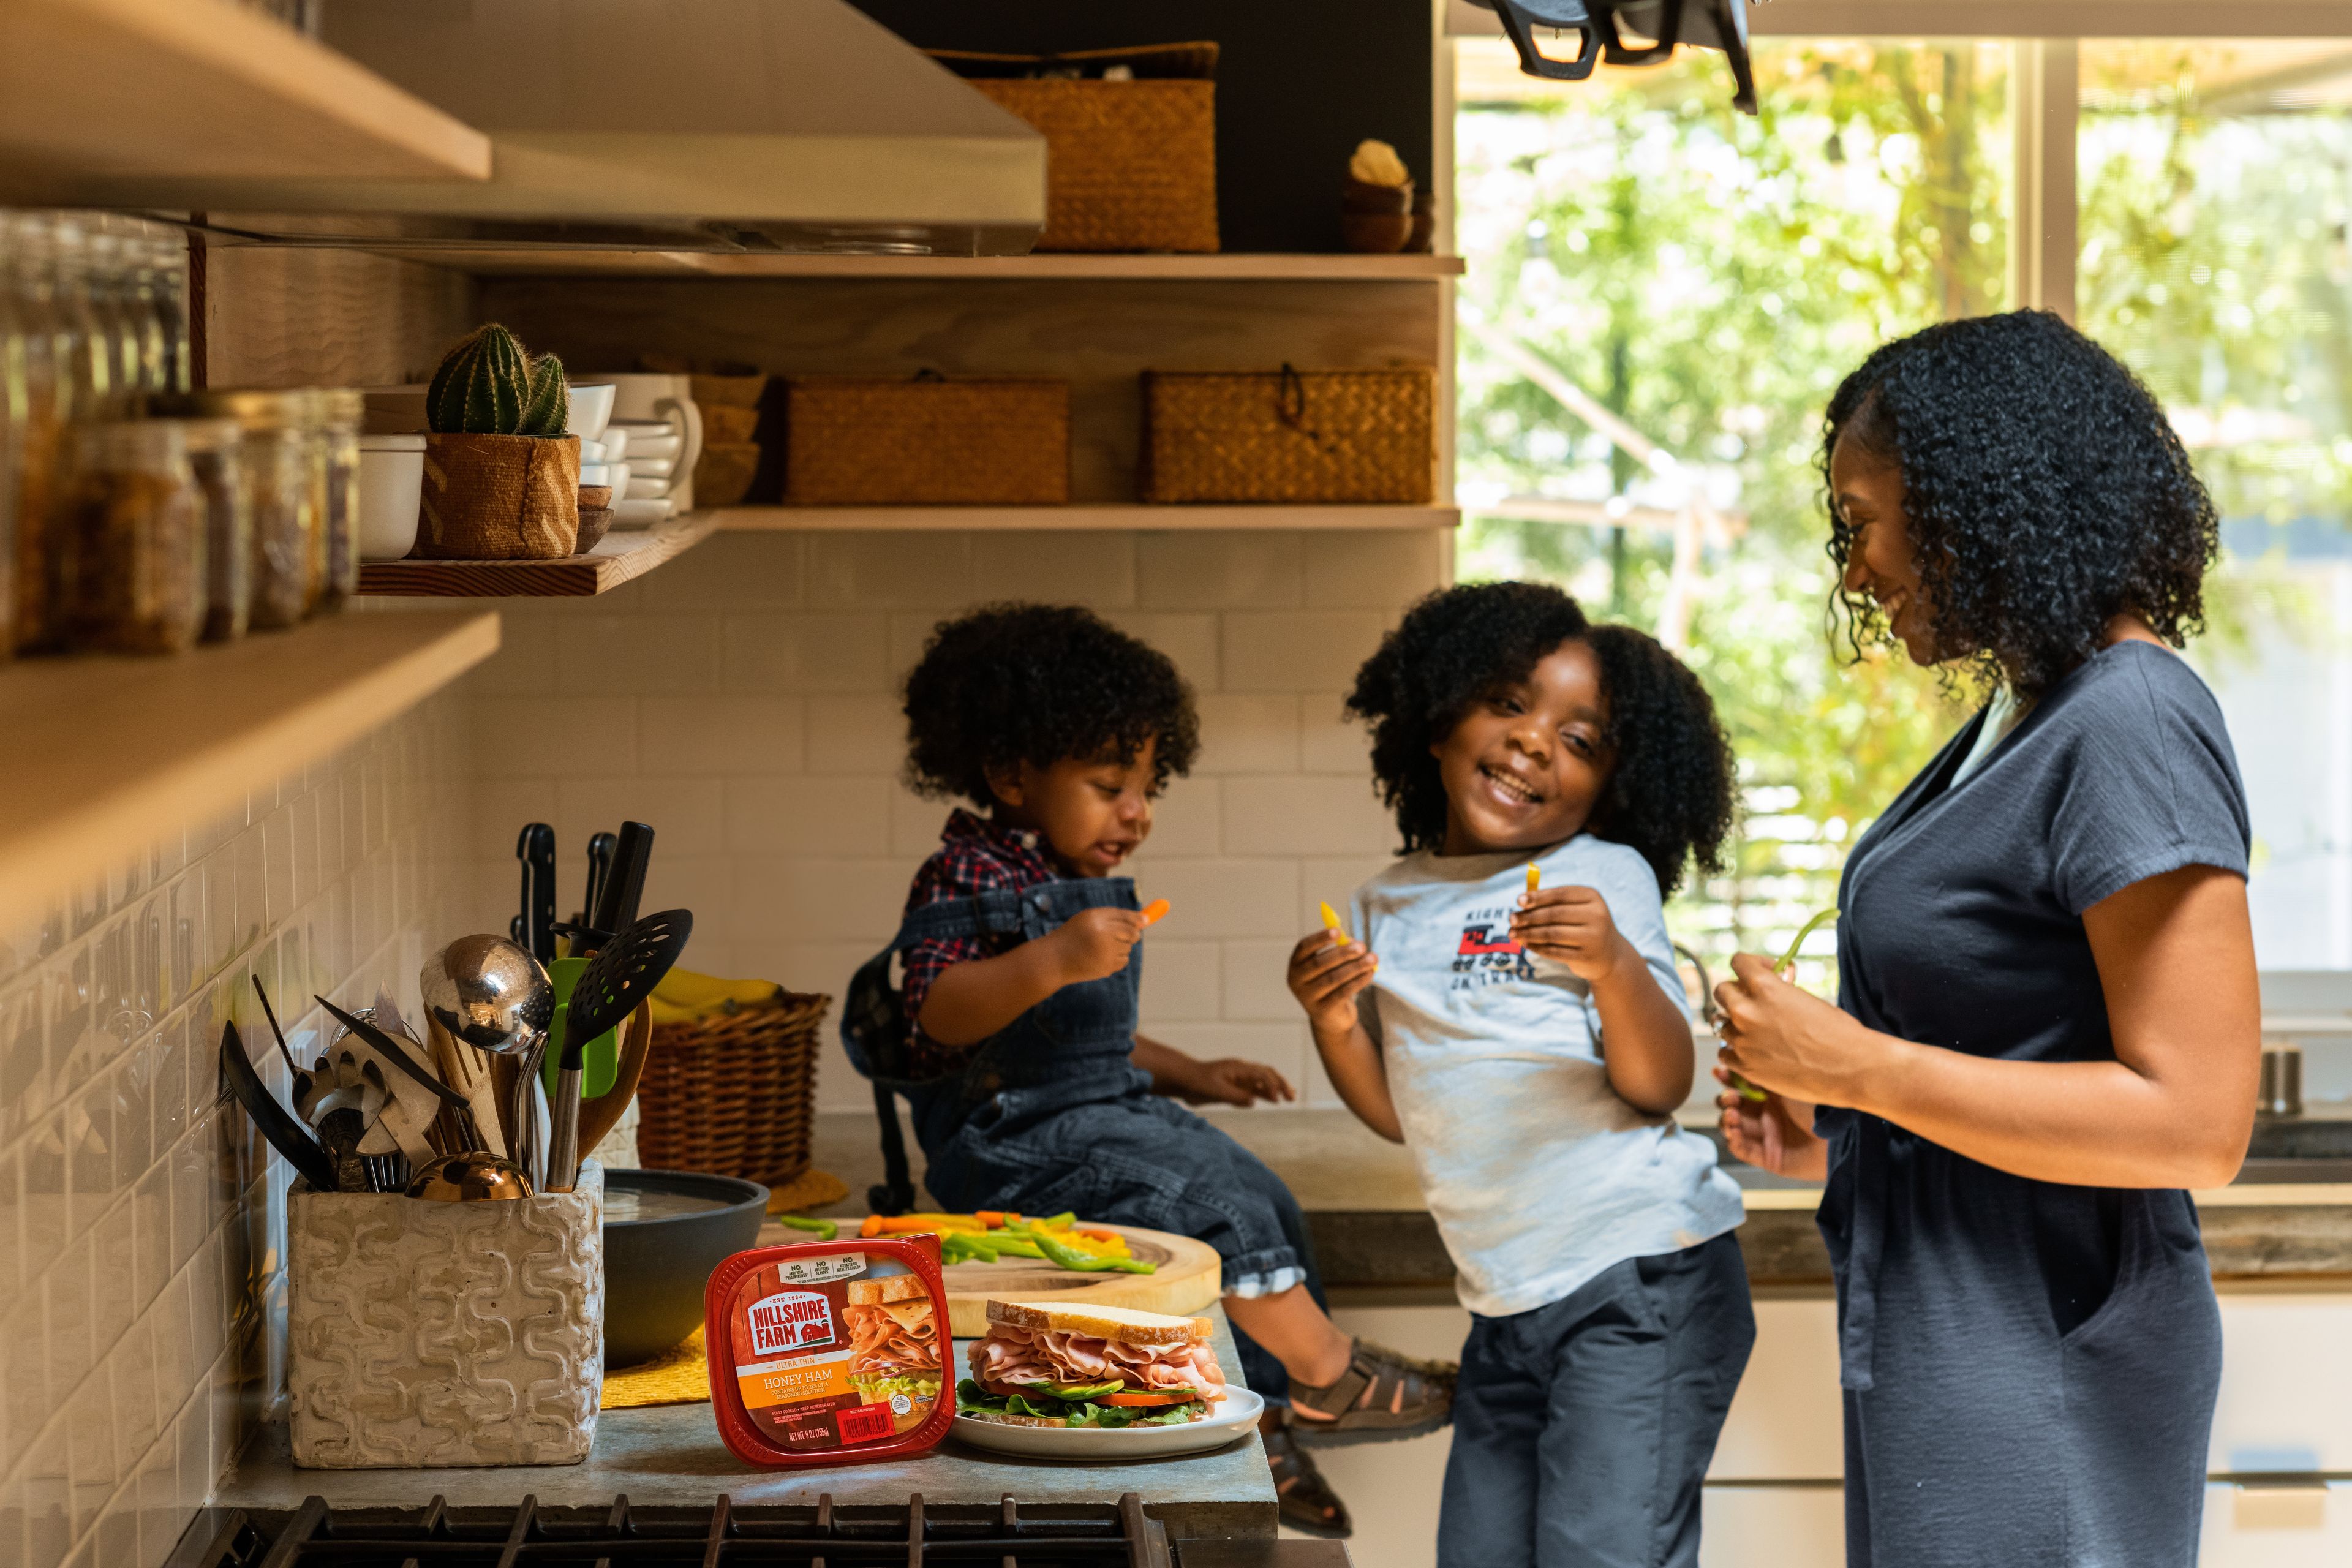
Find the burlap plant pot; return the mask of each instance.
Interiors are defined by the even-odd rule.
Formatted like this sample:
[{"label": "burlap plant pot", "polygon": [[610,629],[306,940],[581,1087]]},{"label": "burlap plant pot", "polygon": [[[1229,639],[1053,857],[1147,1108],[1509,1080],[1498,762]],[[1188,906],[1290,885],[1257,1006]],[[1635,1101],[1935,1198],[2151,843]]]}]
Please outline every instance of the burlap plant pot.
[{"label": "burlap plant pot", "polygon": [[576,552],[581,444],[574,436],[548,438],[494,435],[428,434],[425,457],[420,530],[412,557],[457,560],[561,559]]}]

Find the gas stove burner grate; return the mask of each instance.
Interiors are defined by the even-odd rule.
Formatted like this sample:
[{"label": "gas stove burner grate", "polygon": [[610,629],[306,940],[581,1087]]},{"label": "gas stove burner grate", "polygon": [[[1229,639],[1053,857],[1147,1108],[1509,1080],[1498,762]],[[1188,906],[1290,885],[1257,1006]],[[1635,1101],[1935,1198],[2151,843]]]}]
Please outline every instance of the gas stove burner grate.
[{"label": "gas stove burner grate", "polygon": [[919,1493],[904,1507],[836,1508],[827,1493],[812,1507],[737,1509],[723,1493],[709,1509],[633,1509],[623,1495],[603,1517],[575,1510],[548,1511],[527,1496],[516,1509],[452,1509],[438,1496],[424,1510],[334,1510],[315,1495],[291,1514],[273,1517],[218,1508],[200,1512],[165,1568],[751,1568],[755,1565],[836,1568],[887,1563],[911,1568],[974,1564],[1007,1568],[1173,1568],[1165,1528],[1144,1514],[1139,1495],[1129,1492],[1114,1506],[1031,1508],[1052,1517],[1025,1517],[1009,1494],[996,1510],[968,1506],[927,1510]]}]

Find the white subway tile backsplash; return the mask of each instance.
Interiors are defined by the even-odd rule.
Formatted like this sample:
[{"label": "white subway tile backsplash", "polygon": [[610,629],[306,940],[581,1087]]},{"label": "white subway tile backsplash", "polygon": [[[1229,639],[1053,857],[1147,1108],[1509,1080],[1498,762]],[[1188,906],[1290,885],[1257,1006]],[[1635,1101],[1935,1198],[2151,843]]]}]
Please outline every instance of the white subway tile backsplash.
[{"label": "white subway tile backsplash", "polygon": [[1186,911],[1185,936],[1278,936],[1294,931],[1293,916],[1299,896],[1299,872],[1297,861],[1285,858],[1249,859],[1171,858],[1153,862],[1150,869],[1151,894],[1171,900],[1172,921],[1175,910]]},{"label": "white subway tile backsplash", "polygon": [[1223,847],[1226,853],[1240,855],[1338,855],[1381,842],[1391,820],[1372,796],[1336,777],[1313,775],[1251,776],[1223,779],[1226,817]]},{"label": "white subway tile backsplash", "polygon": [[[945,603],[1010,600],[1084,604],[1099,610],[1130,607],[1137,603],[1137,535],[1130,532],[1039,531],[979,533],[971,536],[971,574],[961,593],[943,597]],[[908,552],[919,554],[935,542],[928,538]]]},{"label": "white subway tile backsplash", "polygon": [[1171,778],[1160,799],[1154,803],[1151,831],[1137,858],[1156,863],[1162,858],[1214,856],[1220,852],[1220,826],[1222,819],[1221,781],[1214,778]]},{"label": "white subway tile backsplash", "polygon": [[1258,696],[1213,693],[1198,696],[1202,752],[1193,772],[1197,774],[1258,773],[1291,773],[1300,766],[1300,731],[1299,699],[1289,695]]},{"label": "white subway tile backsplash", "polygon": [[[602,615],[567,618],[559,625],[556,635],[558,690],[648,695],[714,690],[721,669],[721,622],[708,611],[698,614],[650,615],[633,617]],[[580,746],[595,744],[596,731],[577,737]]]},{"label": "white subway tile backsplash", "polygon": [[1150,609],[1260,609],[1297,607],[1302,602],[1302,538],[1289,531],[1238,532],[1169,531],[1139,536],[1138,605]]},{"label": "white subway tile backsplash", "polygon": [[955,603],[971,593],[974,569],[970,536],[957,533],[915,536],[893,533],[818,533],[807,539],[807,605],[814,609],[887,609]]},{"label": "white subway tile backsplash", "polygon": [[1383,612],[1320,610],[1292,612],[1240,612],[1223,617],[1223,689],[1234,691],[1309,691],[1339,689],[1351,685],[1357,670],[1397,617]]},{"label": "white subway tile backsplash", "polygon": [[848,776],[730,776],[723,782],[725,850],[736,854],[852,855],[887,856],[890,851],[890,812],[887,793],[869,780]]},{"label": "white subway tile backsplash", "polygon": [[1218,639],[1218,616],[1203,613],[1105,609],[1102,617],[1119,629],[1152,646],[1168,656],[1197,694],[1219,690],[1221,686],[1221,665]]},{"label": "white subway tile backsplash", "polygon": [[1155,927],[1144,944],[1146,958],[1141,999],[1142,1029],[1150,1034],[1164,1024],[1215,1021],[1221,1015],[1219,1001],[1221,976],[1220,944],[1214,941],[1183,940],[1161,933],[1165,927]]},{"label": "white subway tile backsplash", "polygon": [[716,775],[800,772],[816,744],[814,716],[816,703],[858,700],[682,693],[637,700],[637,754],[646,759],[646,769],[678,775]]},{"label": "white subway tile backsplash", "polygon": [[[165,831],[155,847],[91,878],[32,942],[0,952],[0,1563],[81,1562],[152,1568],[275,1392],[283,1361],[261,1329],[260,1294],[281,1289],[284,1182],[241,1112],[222,1100],[215,1062],[220,1024],[234,1016],[275,1079],[285,1076],[265,1042],[247,977],[259,973],[297,1031],[316,1028],[312,990],[361,1001],[380,981],[410,994],[423,931],[443,931],[462,897],[473,790],[467,707],[456,696],[441,699],[206,822]],[[227,1361],[234,1331],[250,1349]]]},{"label": "white subway tile backsplash", "polygon": [[[557,833],[560,869],[584,875],[584,850],[588,837],[597,830],[616,831],[625,819],[644,822],[656,827],[655,854],[716,855],[726,848],[723,828],[724,783],[713,777],[671,777],[656,774],[627,779],[562,780],[557,787],[557,810],[551,820]],[[523,818],[511,825],[519,830]],[[512,859],[511,838],[507,850]]]},{"label": "white subway tile backsplash", "polygon": [[898,695],[894,694],[817,695],[806,699],[806,771],[814,773],[859,773],[890,778],[898,773],[906,757],[906,721]]},{"label": "white subway tile backsplash", "polygon": [[1307,540],[1305,566],[1305,603],[1311,608],[1372,608],[1388,614],[1392,621],[1402,605],[1442,585],[1444,536],[1433,531],[1349,531],[1313,535]]},{"label": "white subway tile backsplash", "polygon": [[[722,534],[669,563],[642,581],[643,606],[648,613],[774,612],[799,608],[805,603],[806,555],[812,540],[787,531]],[[572,606],[550,605],[547,612],[560,617]]]},{"label": "white subway tile backsplash", "polygon": [[884,692],[889,689],[889,620],[880,614],[776,614],[729,615],[720,623],[723,654],[722,689],[730,693],[752,695],[815,692]]},{"label": "white subway tile backsplash", "polygon": [[1319,920],[1313,927],[1303,927],[1293,938],[1258,941],[1228,940],[1221,944],[1222,973],[1220,989],[1222,1019],[1232,1022],[1300,1023],[1305,1016],[1286,984],[1287,964],[1297,938],[1320,929]]},{"label": "white subway tile backsplash", "polygon": [[1345,711],[1346,696],[1338,692],[1304,694],[1298,700],[1302,726],[1301,767],[1307,773],[1335,774],[1349,780],[1352,787],[1370,790],[1370,732],[1366,723],[1349,718]]}]

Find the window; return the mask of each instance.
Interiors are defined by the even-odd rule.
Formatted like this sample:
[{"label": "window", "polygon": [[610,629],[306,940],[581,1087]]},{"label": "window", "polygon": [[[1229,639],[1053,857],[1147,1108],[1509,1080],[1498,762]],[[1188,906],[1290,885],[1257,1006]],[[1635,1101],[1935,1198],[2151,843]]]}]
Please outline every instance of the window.
[{"label": "window", "polygon": [[1685,891],[1673,913],[1675,932],[1716,967],[1735,949],[1770,950],[1831,900],[1848,843],[1974,706],[1895,656],[1847,668],[1823,635],[1830,581],[1816,468],[1820,412],[1835,382],[1879,342],[1938,319],[2035,302],[2066,310],[2148,380],[2189,445],[2225,518],[2225,562],[2208,584],[2212,630],[2190,648],[2227,710],[2254,809],[2256,942],[2264,969],[2352,969],[2352,39],[2157,42],[1758,38],[1754,51],[1763,116],[1734,116],[1720,57],[1687,51],[1662,69],[1602,71],[1582,85],[1529,80],[1500,38],[1456,39],[1456,247],[1474,262],[1459,298],[1459,576],[1544,576],[1680,647],[1716,692],[1740,757],[1749,814],[1733,872]]}]

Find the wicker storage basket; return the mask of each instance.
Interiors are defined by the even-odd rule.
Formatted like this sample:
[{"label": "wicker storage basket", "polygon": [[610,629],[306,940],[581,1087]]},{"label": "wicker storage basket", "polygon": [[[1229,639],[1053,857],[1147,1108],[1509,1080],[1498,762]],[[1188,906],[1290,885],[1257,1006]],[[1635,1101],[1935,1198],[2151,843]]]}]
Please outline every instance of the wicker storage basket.
[{"label": "wicker storage basket", "polygon": [[[971,80],[974,87],[1045,135],[1047,142],[1047,222],[1034,248],[1042,252],[1214,252],[1219,249],[1215,165],[1213,42],[1035,57],[933,51],[934,58]],[[1125,65],[1134,79],[1100,80],[1103,68]],[[1040,70],[1082,70],[1084,78],[1031,77]]]},{"label": "wicker storage basket", "polygon": [[1287,366],[1265,373],[1145,373],[1140,497],[1149,503],[1430,503],[1435,495],[1434,371],[1429,367],[1299,372]]},{"label": "wicker storage basket", "polygon": [[638,1091],[637,1155],[644,1168],[691,1171],[734,1176],[780,1187],[809,1169],[814,1086],[821,1024],[831,999],[825,995],[785,993],[777,1005],[752,1007],[688,1024],[657,1025]]},{"label": "wicker storage basket", "polygon": [[1023,377],[950,379],[927,374],[913,378],[795,378],[786,386],[784,501],[795,505],[1061,505],[1069,500],[1069,385],[1064,381]]}]

